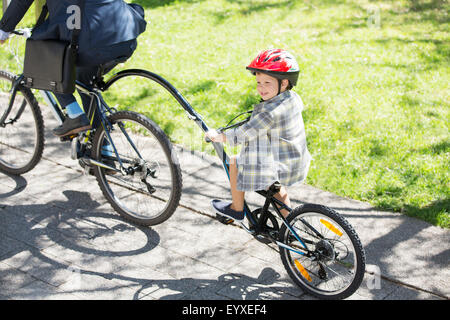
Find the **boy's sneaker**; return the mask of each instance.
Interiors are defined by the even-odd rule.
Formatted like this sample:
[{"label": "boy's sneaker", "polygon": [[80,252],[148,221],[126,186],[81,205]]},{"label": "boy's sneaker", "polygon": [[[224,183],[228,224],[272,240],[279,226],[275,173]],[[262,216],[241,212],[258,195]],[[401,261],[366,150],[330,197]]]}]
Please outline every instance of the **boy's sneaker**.
[{"label": "boy's sneaker", "polygon": [[216,200],[216,199],[211,201],[211,203],[216,212],[221,215],[232,219],[238,222],[243,222],[244,218],[244,211],[236,211],[230,208],[232,203],[226,201]]}]

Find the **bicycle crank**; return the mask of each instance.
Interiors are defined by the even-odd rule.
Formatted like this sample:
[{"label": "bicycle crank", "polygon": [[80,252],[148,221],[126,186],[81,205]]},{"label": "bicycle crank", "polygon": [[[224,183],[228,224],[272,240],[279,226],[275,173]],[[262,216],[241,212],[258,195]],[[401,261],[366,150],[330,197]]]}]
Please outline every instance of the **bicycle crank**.
[{"label": "bicycle crank", "polygon": [[122,174],[122,171],[116,168],[102,162],[97,161],[93,159],[86,157],[81,158],[81,160],[89,166],[94,166],[92,165],[98,166],[111,171],[112,172],[121,172]]}]

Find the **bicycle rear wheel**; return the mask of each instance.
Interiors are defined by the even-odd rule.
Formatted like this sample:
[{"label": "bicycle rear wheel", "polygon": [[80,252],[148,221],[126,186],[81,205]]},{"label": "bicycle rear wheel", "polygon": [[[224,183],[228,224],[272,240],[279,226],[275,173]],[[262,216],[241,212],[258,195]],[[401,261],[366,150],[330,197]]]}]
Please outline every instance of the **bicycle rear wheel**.
[{"label": "bicycle rear wheel", "polygon": [[[121,111],[113,114],[108,118],[112,125],[109,132],[114,145],[117,150],[125,172],[112,174],[106,169],[99,166],[94,166],[94,173],[103,193],[115,210],[128,220],[143,225],[156,225],[168,219],[174,212],[178,205],[181,194],[182,182],[180,165],[171,144],[164,132],[151,120],[137,113],[129,111]],[[96,132],[93,142],[93,158],[120,169],[121,165],[112,148],[104,128],[100,127]]]},{"label": "bicycle rear wheel", "polygon": [[[294,209],[286,219],[299,236],[312,252],[312,256],[302,255],[280,246],[280,253],[282,261],[288,273],[295,283],[307,293],[322,299],[343,299],[351,295],[359,288],[365,272],[365,254],[361,243],[356,233],[350,224],[340,215],[329,207],[311,204],[306,204]],[[280,241],[293,247],[302,248],[301,244],[295,237],[290,229],[283,225],[280,231]]]},{"label": "bicycle rear wheel", "polygon": [[44,128],[42,116],[39,106],[32,92],[27,88],[23,87],[19,87],[12,107],[8,114],[8,107],[10,102],[12,85],[15,80],[15,75],[9,72],[0,70],[0,120],[5,115],[4,125],[0,125],[0,171],[11,174],[17,175],[25,173],[34,168],[41,159],[44,145]]}]

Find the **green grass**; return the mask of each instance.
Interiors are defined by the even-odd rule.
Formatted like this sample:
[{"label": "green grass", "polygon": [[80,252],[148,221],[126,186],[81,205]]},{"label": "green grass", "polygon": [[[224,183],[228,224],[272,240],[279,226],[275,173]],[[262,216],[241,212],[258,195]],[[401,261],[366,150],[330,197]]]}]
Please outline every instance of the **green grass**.
[{"label": "green grass", "polygon": [[[254,79],[244,68],[261,49],[279,47],[291,51],[298,59],[302,73],[296,89],[305,103],[304,117],[309,149],[314,157],[306,183],[343,196],[369,202],[379,208],[403,213],[445,228],[450,228],[449,171],[449,107],[450,53],[448,3],[440,0],[368,1],[335,1],[239,0],[177,1],[135,0],[146,9],[147,30],[139,39],[138,49],[131,60],[117,69],[142,68],[162,75],[180,91],[212,128],[222,126],[237,113],[249,109],[259,100],[256,93]],[[201,130],[185,116],[184,110],[166,93],[145,81],[137,80],[116,86],[107,96],[120,106],[143,112],[159,124],[174,142],[211,153],[212,147],[203,143]]]}]

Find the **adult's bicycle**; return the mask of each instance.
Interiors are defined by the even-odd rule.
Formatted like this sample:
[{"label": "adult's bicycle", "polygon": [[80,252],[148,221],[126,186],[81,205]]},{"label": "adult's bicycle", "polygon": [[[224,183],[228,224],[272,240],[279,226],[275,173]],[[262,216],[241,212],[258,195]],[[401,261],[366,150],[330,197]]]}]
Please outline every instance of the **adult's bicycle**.
[{"label": "adult's bicycle", "polygon": [[[71,158],[79,161],[86,171],[94,174],[102,192],[114,209],[126,219],[142,225],[155,225],[167,220],[175,211],[179,203],[182,185],[181,169],[172,145],[168,138],[158,125],[140,113],[128,110],[120,111],[110,107],[101,94],[106,91],[119,80],[131,76],[145,76],[144,71],[127,70],[111,77],[108,81],[104,81],[104,70],[109,70],[111,65],[104,64],[99,66],[97,74],[92,80],[92,88],[76,81],[76,90],[90,96],[90,106],[86,112],[92,126],[95,113],[100,117],[100,124],[90,130],[61,138],[61,141],[71,141]],[[32,90],[24,86],[24,75],[17,75],[8,71],[0,70],[0,172],[16,175],[23,174],[33,169],[41,159],[44,147],[44,122],[39,104]],[[57,121],[60,125],[65,120],[65,115],[51,92],[38,90]],[[12,33],[16,36],[27,37],[27,30],[17,30]],[[113,61],[114,66],[121,61]]]}]

